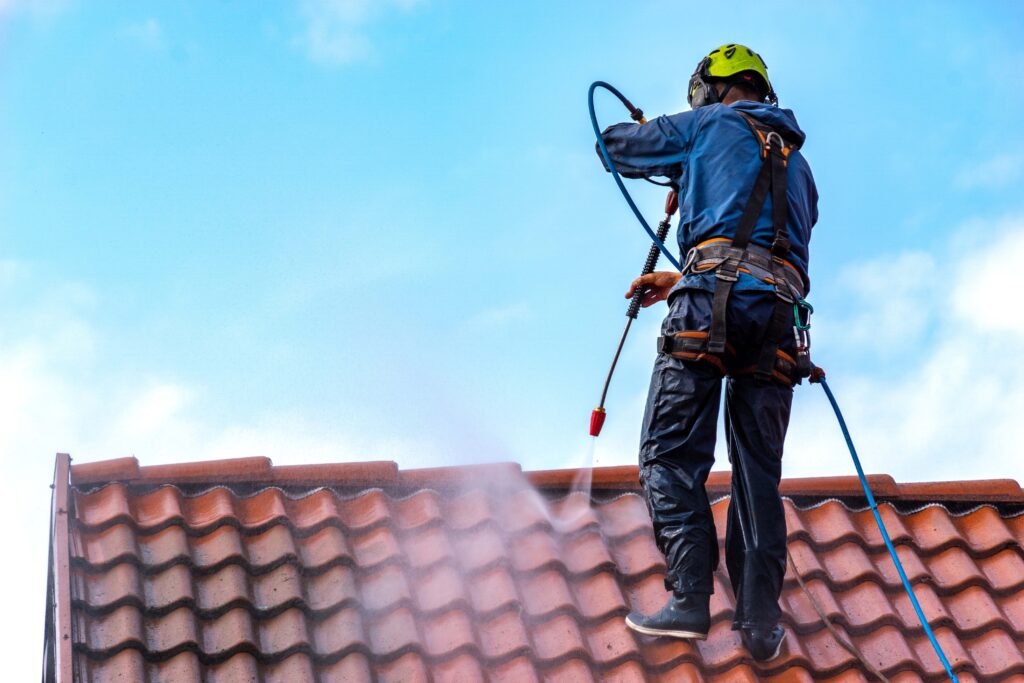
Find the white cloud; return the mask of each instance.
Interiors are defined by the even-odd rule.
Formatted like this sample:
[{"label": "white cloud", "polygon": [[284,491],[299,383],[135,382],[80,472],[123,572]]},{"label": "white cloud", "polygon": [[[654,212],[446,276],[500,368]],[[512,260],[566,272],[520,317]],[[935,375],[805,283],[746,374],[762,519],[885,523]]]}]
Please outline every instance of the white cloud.
[{"label": "white cloud", "polygon": [[[840,275],[838,284],[848,290],[853,296],[852,304],[859,312],[823,334],[816,337],[815,342],[831,346],[837,345],[885,354],[895,349],[917,343],[936,314],[939,301],[937,297],[944,290],[945,284],[934,276],[938,269],[935,258],[927,253],[918,251],[885,256],[846,268]],[[827,320],[831,317],[826,310],[820,319]]]},{"label": "white cloud", "polygon": [[114,433],[125,436],[124,443],[147,441],[169,427],[179,432],[184,425],[175,424],[181,421],[182,413],[192,399],[194,391],[173,382],[156,383],[145,389],[123,408],[114,425]]},{"label": "white cloud", "polygon": [[[908,317],[906,337],[887,333],[886,340],[905,361],[902,365],[874,364],[864,372],[850,366],[835,373],[829,382],[842,406],[867,471],[891,473],[897,480],[1012,478],[1024,481],[1024,363],[1024,331],[1015,270],[1024,257],[1024,218],[967,225],[924,277],[939,288],[917,286],[904,280],[901,265],[921,259],[920,255],[896,255],[886,260],[893,265],[889,271],[875,263],[877,277],[894,284],[888,295],[905,302],[907,310],[923,310],[934,316],[934,333],[926,339],[916,332],[914,315]],[[850,469],[839,430],[823,397],[800,397],[787,444],[787,476],[834,473],[837,466]],[[838,324],[844,330],[864,319],[859,313]]]},{"label": "white cloud", "polygon": [[976,243],[974,248],[967,247],[962,254],[961,278],[953,293],[952,301],[955,314],[962,323],[994,335],[1009,333],[1024,338],[1024,309],[1020,301],[1020,268],[1024,267],[1024,238],[1020,235],[1024,228],[1024,217],[1013,221],[1005,221],[1000,225],[992,226],[979,222],[970,225],[963,240]]},{"label": "white cloud", "polygon": [[305,23],[303,34],[296,40],[313,62],[329,66],[339,66],[363,60],[371,56],[373,51],[372,42],[367,34],[367,26],[389,10],[409,11],[423,0],[304,0],[299,9]]},{"label": "white cloud", "polygon": [[955,187],[962,190],[969,190],[979,188],[1005,188],[1016,182],[1024,171],[1024,153],[1003,152],[986,159],[965,165],[956,175],[953,182]]},{"label": "white cloud", "polygon": [[149,18],[145,20],[129,24],[122,31],[123,35],[131,41],[145,49],[156,52],[163,50],[166,45],[165,39],[162,27],[159,21],[153,18]]}]

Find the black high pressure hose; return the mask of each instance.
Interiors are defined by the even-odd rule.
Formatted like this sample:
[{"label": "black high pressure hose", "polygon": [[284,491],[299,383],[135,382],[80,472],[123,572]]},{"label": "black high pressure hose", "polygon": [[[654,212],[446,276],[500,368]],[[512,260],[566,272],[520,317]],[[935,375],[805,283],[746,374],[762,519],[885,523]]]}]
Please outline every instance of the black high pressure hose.
[{"label": "black high pressure hose", "polygon": [[[659,224],[657,232],[651,230],[626,189],[616,169],[604,142],[597,122],[594,104],[594,93],[597,88],[603,88],[617,97],[628,110],[632,119],[641,125],[647,123],[642,110],[636,107],[614,87],[602,81],[597,81],[591,85],[588,95],[589,108],[591,120],[601,153],[620,190],[636,216],[653,240],[640,276],[652,273],[662,252],[679,269],[679,263],[665,245],[665,240],[671,226],[671,219],[678,207],[678,196],[674,189],[669,192],[665,204],[665,216]],[[632,323],[637,318],[647,287],[638,287],[633,295],[626,313],[627,321],[617,347],[604,384],[599,405],[591,413],[590,434],[595,437],[599,435],[605,421],[606,413],[604,406],[612,377]],[[663,183],[651,181],[662,186]]]},{"label": "black high pressure hose", "polygon": [[588,98],[588,104],[591,121],[598,145],[606,165],[624,198],[638,220],[654,243],[678,271],[682,269],[680,263],[664,243],[663,239],[659,239],[639,210],[624,184],[612,160],[605,144],[597,121],[594,103],[594,94],[597,88],[605,89],[619,99],[630,113],[631,118],[639,124],[647,123],[642,111],[636,107],[613,86],[603,81],[596,81],[589,87]]}]

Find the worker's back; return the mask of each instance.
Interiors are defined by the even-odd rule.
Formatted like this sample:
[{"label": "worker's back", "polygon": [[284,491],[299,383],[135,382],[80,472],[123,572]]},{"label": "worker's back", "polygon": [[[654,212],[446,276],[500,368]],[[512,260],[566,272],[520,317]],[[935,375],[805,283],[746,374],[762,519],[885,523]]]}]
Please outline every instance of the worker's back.
[{"label": "worker's back", "polygon": [[[788,158],[787,184],[790,251],[788,257],[805,275],[808,262],[808,246],[812,227],[817,219],[817,192],[809,165],[799,150],[805,137],[791,111],[762,103],[742,100],[729,105],[715,104],[695,110],[697,125],[692,150],[683,166],[679,242],[683,251],[714,237],[733,237],[745,203],[761,165],[760,144],[739,111],[773,128],[794,147]],[[757,221],[752,242],[769,248],[772,240],[772,201],[769,195]]]}]

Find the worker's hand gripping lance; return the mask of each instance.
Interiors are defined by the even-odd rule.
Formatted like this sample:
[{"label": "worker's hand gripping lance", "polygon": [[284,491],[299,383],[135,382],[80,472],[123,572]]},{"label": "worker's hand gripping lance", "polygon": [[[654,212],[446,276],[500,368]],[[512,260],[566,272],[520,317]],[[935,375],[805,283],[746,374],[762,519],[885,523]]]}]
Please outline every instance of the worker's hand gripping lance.
[{"label": "worker's hand gripping lance", "polygon": [[[626,313],[627,321],[617,347],[603,388],[599,405],[592,411],[590,423],[590,435],[595,437],[599,435],[604,423],[606,415],[604,405],[612,377],[632,323],[637,318],[647,287],[640,286],[635,290]],[[665,216],[659,224],[656,233],[660,241],[664,243],[671,226],[671,220],[678,207],[678,196],[675,190],[671,190],[666,197],[665,208]],[[641,276],[653,273],[661,252],[658,244],[652,244],[647,256]]]}]

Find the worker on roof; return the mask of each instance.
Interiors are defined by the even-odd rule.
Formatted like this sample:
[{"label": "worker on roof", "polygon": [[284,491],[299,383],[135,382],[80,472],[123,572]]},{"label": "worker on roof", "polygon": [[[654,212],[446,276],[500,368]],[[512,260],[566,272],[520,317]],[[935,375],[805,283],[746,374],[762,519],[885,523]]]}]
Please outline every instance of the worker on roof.
[{"label": "worker on roof", "polygon": [[668,300],[644,417],[640,447],[640,477],[658,546],[666,558],[666,587],[672,594],[663,609],[649,616],[631,612],[625,619],[631,629],[648,635],[705,639],[710,627],[709,601],[719,560],[717,533],[704,483],[713,465],[722,380],[726,377],[725,432],[733,473],[725,539],[726,564],[736,603],[733,627],[754,659],[765,662],[779,655],[784,637],[778,602],[786,566],[786,527],[779,487],[784,439],[789,422],[793,388],[811,370],[806,336],[808,244],[817,216],[817,192],[809,166],[799,151],[805,139],[792,111],[780,108],[761,56],[741,44],[719,46],[701,61],[688,84],[689,111],[655,119],[643,125],[627,123],[610,126],[602,135],[615,166],[624,177],[667,177],[680,191],[678,243],[687,256],[682,273],[657,272],[635,279],[625,297],[644,287],[643,306]]}]

